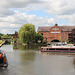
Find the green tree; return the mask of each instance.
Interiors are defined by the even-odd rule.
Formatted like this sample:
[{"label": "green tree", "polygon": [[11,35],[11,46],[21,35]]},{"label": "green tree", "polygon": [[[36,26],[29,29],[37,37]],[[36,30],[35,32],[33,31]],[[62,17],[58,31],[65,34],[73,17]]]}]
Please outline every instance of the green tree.
[{"label": "green tree", "polygon": [[14,43],[16,43],[17,39],[15,39],[17,38],[13,39]]},{"label": "green tree", "polygon": [[66,42],[69,43],[70,43],[68,38],[67,40],[66,38]]},{"label": "green tree", "polygon": [[25,43],[29,44],[29,43],[34,41],[35,39],[35,33],[36,35],[35,30],[35,26],[31,24],[27,23],[28,24],[24,24],[19,30],[19,37],[22,42]]},{"label": "green tree", "polygon": [[10,37],[8,35],[4,35],[0,37],[3,39],[8,39]]},{"label": "green tree", "polygon": [[2,32],[1,34],[0,32],[0,36],[3,36]]},{"label": "green tree", "polygon": [[1,34],[0,36],[0,41],[1,39]]},{"label": "green tree", "polygon": [[38,41],[41,41],[42,44],[43,40],[43,36],[38,32],[36,32],[35,39],[35,43],[38,43]]}]

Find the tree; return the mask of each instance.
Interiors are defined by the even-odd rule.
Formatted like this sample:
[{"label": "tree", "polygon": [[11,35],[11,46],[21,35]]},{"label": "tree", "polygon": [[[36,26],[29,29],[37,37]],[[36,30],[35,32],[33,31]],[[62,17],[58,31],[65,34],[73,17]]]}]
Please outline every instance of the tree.
[{"label": "tree", "polygon": [[0,41],[1,39],[1,34],[0,36]]},{"label": "tree", "polygon": [[10,37],[8,35],[4,35],[0,37],[3,39],[8,39]]},{"label": "tree", "polygon": [[68,38],[67,40],[66,38],[66,42],[69,43],[70,43]]},{"label": "tree", "polygon": [[0,32],[0,36],[3,36],[2,32],[1,34]]},{"label": "tree", "polygon": [[13,39],[14,43],[16,43],[17,39],[15,39],[17,38]]},{"label": "tree", "polygon": [[41,41],[42,44],[43,40],[43,36],[38,32],[36,32],[35,39],[35,43],[38,43],[38,41]]},{"label": "tree", "polygon": [[35,30],[35,26],[31,24],[27,23],[28,24],[24,24],[19,30],[19,37],[22,42],[23,43],[27,43],[29,46],[29,43],[34,41],[35,39],[35,33],[36,35]]}]

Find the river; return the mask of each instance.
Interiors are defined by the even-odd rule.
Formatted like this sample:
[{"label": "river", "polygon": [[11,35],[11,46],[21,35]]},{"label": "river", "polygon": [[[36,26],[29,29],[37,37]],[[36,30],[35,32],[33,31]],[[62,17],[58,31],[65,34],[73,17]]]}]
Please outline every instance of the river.
[{"label": "river", "polygon": [[75,54],[65,53],[44,53],[46,52],[42,53],[38,52],[37,48],[21,48],[13,49],[13,45],[5,45],[0,48],[0,49],[5,51],[7,56],[8,62],[9,64],[7,69],[0,69],[0,75],[75,75]]}]

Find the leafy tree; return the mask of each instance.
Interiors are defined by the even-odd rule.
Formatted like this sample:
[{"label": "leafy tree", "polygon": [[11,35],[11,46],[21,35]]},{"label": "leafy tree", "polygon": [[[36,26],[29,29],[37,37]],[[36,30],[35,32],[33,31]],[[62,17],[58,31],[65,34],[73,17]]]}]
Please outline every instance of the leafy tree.
[{"label": "leafy tree", "polygon": [[14,43],[16,43],[17,39],[15,39],[17,38],[13,39]]},{"label": "leafy tree", "polygon": [[1,39],[1,34],[0,36],[0,41]]},{"label": "leafy tree", "polygon": [[4,35],[0,37],[3,39],[8,39],[10,37],[8,35]]},{"label": "leafy tree", "polygon": [[19,37],[22,42],[25,43],[29,44],[29,43],[34,41],[35,37],[35,33],[36,35],[35,30],[35,26],[31,24],[27,23],[28,24],[24,24],[19,30]]},{"label": "leafy tree", "polygon": [[0,32],[0,36],[3,36],[2,32],[1,34]]},{"label": "leafy tree", "polygon": [[42,44],[43,40],[43,36],[38,32],[36,32],[35,39],[35,43],[38,43],[38,41],[41,41]]},{"label": "leafy tree", "polygon": [[68,38],[67,40],[66,38],[66,42],[69,43],[70,43]]}]

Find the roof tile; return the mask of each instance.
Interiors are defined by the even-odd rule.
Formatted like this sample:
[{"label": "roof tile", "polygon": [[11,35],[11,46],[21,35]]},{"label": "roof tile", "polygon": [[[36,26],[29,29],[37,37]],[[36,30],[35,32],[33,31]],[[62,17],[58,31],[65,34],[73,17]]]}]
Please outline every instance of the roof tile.
[{"label": "roof tile", "polygon": [[[59,28],[63,31],[70,31],[75,28],[75,26],[59,26]],[[51,31],[49,30],[53,27],[51,26],[48,26],[44,27],[39,27],[37,31],[40,32],[41,32],[44,31],[42,32],[47,31]]]}]

